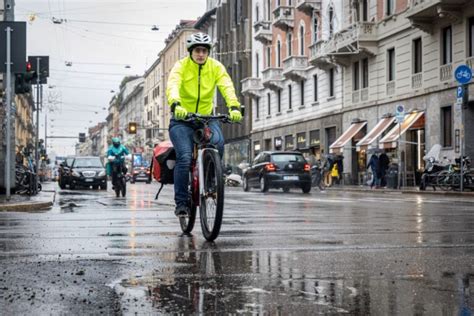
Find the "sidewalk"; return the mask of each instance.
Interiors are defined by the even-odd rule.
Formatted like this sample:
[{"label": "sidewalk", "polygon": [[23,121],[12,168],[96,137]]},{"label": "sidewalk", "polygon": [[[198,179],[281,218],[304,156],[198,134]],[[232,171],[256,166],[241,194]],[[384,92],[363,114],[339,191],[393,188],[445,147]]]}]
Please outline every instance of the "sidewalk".
[{"label": "sidewalk", "polygon": [[387,188],[371,189],[370,186],[356,185],[334,185],[325,189],[327,190],[356,192],[384,193],[389,193],[412,194],[440,195],[459,196],[470,196],[474,197],[474,192],[467,190],[463,192],[457,191],[444,191],[438,188],[435,192],[431,186],[424,191],[420,191],[418,187],[403,187],[399,190],[397,189]]},{"label": "sidewalk", "polygon": [[20,212],[24,212],[45,210],[49,208],[53,205],[55,198],[57,183],[55,182],[42,182],[42,191],[35,196],[22,195],[12,194],[10,201],[7,201],[4,194],[0,196],[0,211]]}]

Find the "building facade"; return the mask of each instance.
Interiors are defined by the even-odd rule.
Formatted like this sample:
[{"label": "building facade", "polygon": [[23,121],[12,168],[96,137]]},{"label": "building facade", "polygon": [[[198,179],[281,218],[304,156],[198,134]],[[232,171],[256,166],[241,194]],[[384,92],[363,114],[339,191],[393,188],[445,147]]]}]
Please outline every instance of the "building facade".
[{"label": "building facade", "polygon": [[[120,92],[121,96],[121,102],[119,106],[119,124],[121,133],[122,143],[132,152],[144,152],[144,147],[145,131],[140,125],[144,111],[144,100],[143,95],[144,77],[137,77],[139,78],[134,78],[128,81],[123,84]],[[129,132],[128,127],[131,122],[137,123],[137,131],[133,134]]]}]

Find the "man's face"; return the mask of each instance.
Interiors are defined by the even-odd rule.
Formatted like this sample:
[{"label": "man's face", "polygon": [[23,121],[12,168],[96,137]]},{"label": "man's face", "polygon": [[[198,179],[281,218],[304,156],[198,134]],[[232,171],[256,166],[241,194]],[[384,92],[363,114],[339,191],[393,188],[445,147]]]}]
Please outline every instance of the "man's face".
[{"label": "man's face", "polygon": [[209,54],[209,50],[205,47],[197,46],[199,47],[195,47],[192,51],[192,59],[198,64],[204,64],[206,61]]}]

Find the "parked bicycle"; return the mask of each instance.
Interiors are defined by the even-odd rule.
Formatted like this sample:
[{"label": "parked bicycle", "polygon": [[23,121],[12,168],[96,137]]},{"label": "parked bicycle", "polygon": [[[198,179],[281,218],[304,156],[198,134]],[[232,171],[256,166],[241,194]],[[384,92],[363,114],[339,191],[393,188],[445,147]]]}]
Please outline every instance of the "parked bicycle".
[{"label": "parked bicycle", "polygon": [[[43,188],[40,182],[36,180],[37,176],[34,166],[33,161],[30,156],[27,156],[28,165],[26,166],[22,164],[16,164],[15,169],[15,193],[19,194],[36,195]],[[34,186],[36,182],[36,187]]]},{"label": "parked bicycle", "polygon": [[219,234],[222,222],[224,209],[224,180],[221,159],[217,149],[210,143],[212,132],[209,126],[209,122],[213,120],[218,120],[224,123],[231,123],[228,115],[203,115],[190,113],[185,120],[191,122],[197,121],[203,125],[203,127],[195,131],[193,138],[194,142],[192,162],[189,174],[190,179],[188,187],[191,204],[189,217],[179,217],[181,229],[185,233],[189,233],[193,230],[195,222],[197,210],[199,208],[200,219],[202,231],[206,240],[211,241],[215,240]]},{"label": "parked bicycle", "polygon": [[460,189],[461,183],[461,171],[460,164],[463,163],[463,168],[464,172],[463,179],[463,188],[473,190],[474,188],[474,170],[470,170],[470,158],[465,155],[461,161],[461,158],[455,158],[455,164],[448,165],[447,170],[439,171],[437,182],[438,186],[444,191]]}]

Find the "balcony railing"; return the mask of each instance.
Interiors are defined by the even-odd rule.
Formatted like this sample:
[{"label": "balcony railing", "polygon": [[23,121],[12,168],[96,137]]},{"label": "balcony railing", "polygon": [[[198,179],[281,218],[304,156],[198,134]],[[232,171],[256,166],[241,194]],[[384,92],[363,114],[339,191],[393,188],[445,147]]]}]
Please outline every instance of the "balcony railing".
[{"label": "balcony railing", "polygon": [[389,95],[394,95],[395,93],[395,81],[391,81],[386,84],[386,94]]},{"label": "balcony railing", "polygon": [[417,89],[422,87],[422,82],[423,78],[422,73],[412,74],[412,87],[413,89]]},{"label": "balcony railing", "polygon": [[254,23],[254,36],[255,40],[259,41],[264,44],[269,44],[272,40],[271,22],[267,21],[258,21]]},{"label": "balcony railing", "polygon": [[367,101],[368,101],[369,93],[369,88],[364,88],[362,89],[361,90],[361,95],[360,97],[362,102]]},{"label": "balcony railing", "polygon": [[322,0],[297,0],[296,4],[296,8],[301,11],[309,15],[312,15],[313,11],[320,11],[322,6],[321,4]]},{"label": "balcony railing", "polygon": [[308,58],[305,56],[290,56],[283,61],[283,75],[287,78],[296,81],[300,81],[306,79],[306,70],[308,67]]},{"label": "balcony railing", "polygon": [[289,28],[293,28],[294,24],[294,7],[292,6],[279,6],[274,9],[273,13],[274,15],[274,19],[273,24],[274,26],[286,31]]},{"label": "balcony railing", "polygon": [[269,88],[273,90],[277,90],[282,89],[283,85],[283,81],[284,79],[282,75],[282,68],[267,68],[262,71],[262,83],[264,87]]},{"label": "balcony railing", "polygon": [[358,103],[360,100],[360,91],[358,90],[354,91],[352,93],[352,103]]},{"label": "balcony railing", "polygon": [[374,56],[378,52],[377,43],[377,28],[375,24],[370,22],[359,22],[337,33],[329,40],[325,42],[317,42],[312,48],[312,59],[316,59],[326,55],[335,55],[341,63],[347,62],[347,59],[362,54]]},{"label": "balcony railing", "polygon": [[440,68],[440,81],[443,81],[452,80],[453,78],[452,64],[445,64],[447,65],[442,65]]},{"label": "balcony railing", "polygon": [[264,88],[261,82],[262,81],[260,78],[248,77],[246,78],[245,78],[241,81],[242,85],[242,92],[245,96],[246,95],[253,97],[257,97],[260,96],[261,90]]},{"label": "balcony railing", "polygon": [[322,68],[326,67],[333,66],[332,62],[330,60],[330,56],[329,56],[325,53],[326,51],[326,46],[328,42],[323,40],[320,40],[310,46],[311,54],[310,59],[310,63],[315,66]]}]

